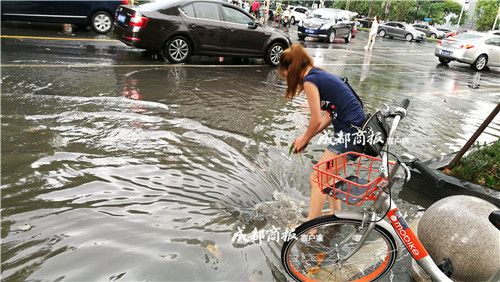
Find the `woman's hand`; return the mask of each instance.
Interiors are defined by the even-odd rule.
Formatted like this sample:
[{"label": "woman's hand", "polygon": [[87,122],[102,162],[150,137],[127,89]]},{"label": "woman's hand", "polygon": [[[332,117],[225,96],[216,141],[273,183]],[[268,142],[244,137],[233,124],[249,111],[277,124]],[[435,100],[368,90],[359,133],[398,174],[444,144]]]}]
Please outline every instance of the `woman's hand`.
[{"label": "woman's hand", "polygon": [[308,145],[309,139],[303,135],[295,139],[294,144],[294,153],[298,153],[303,151],[307,146]]}]

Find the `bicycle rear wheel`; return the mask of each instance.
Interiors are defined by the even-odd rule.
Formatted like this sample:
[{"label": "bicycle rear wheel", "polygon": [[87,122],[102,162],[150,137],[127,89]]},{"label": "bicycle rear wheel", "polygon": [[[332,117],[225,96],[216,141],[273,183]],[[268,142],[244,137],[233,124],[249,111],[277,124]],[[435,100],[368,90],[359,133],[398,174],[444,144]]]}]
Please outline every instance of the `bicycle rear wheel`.
[{"label": "bicycle rear wheel", "polygon": [[288,274],[298,281],[375,281],[381,278],[392,268],[397,256],[397,247],[396,240],[389,231],[377,224],[374,229],[363,244],[360,250],[347,260],[341,260],[355,248],[362,234],[359,230],[362,221],[354,219],[340,219],[333,215],[316,218],[301,225],[295,230],[296,238],[286,241],[282,248],[281,260]]}]

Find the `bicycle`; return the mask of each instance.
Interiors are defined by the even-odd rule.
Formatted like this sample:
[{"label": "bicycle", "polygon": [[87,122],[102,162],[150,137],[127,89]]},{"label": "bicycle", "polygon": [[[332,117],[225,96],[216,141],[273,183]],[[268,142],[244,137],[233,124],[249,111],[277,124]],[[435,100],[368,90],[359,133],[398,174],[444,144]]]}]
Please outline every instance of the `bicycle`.
[{"label": "bicycle", "polygon": [[[406,182],[410,177],[409,166],[417,169],[438,187],[443,187],[444,181],[417,159],[409,155],[396,156],[389,152],[387,141],[378,158],[355,152],[347,152],[313,166],[318,175],[316,180],[323,193],[340,200],[347,204],[360,207],[365,203],[373,203],[361,211],[336,211],[334,215],[322,216],[306,222],[296,228],[294,237],[284,243],[281,254],[282,264],[289,275],[299,281],[377,281],[390,271],[399,255],[402,243],[424,271],[435,281],[451,281],[452,267],[449,259],[445,259],[439,266],[434,262],[401,214],[391,196],[391,188],[394,183],[394,179],[399,168],[404,168]],[[387,107],[383,113],[386,117],[393,118],[387,140],[392,140],[400,120],[406,116],[406,110],[410,101],[406,99],[391,113]],[[348,161],[348,156],[357,156],[356,161]],[[389,161],[389,154],[395,157],[397,161]],[[389,222],[382,220],[387,217]],[[339,169],[338,164],[342,164]]]}]

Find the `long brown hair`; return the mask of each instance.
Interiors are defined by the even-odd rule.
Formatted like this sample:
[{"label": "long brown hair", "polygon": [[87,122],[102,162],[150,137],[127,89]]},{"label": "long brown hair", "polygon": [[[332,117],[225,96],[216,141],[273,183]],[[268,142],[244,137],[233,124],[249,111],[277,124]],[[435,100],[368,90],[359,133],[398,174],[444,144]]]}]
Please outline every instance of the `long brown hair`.
[{"label": "long brown hair", "polygon": [[287,71],[287,88],[285,96],[286,99],[292,99],[300,93],[303,89],[303,77],[305,72],[307,68],[313,66],[313,62],[312,58],[308,55],[305,49],[302,45],[298,44],[292,44],[288,49],[284,50],[280,57],[280,62],[278,66],[279,71]]}]

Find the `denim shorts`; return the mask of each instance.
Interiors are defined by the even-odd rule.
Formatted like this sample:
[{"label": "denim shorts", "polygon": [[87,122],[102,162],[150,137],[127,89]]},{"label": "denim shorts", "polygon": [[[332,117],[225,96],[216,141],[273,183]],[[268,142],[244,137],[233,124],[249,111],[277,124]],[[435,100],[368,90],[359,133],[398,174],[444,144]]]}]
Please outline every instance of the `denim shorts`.
[{"label": "denim shorts", "polygon": [[[354,145],[352,141],[351,142],[345,143],[332,144],[328,145],[327,149],[332,152],[336,154],[341,154],[343,153],[352,151],[362,153],[362,148],[358,145]],[[356,155],[349,155],[346,157],[350,160],[355,160],[359,157]]]}]

